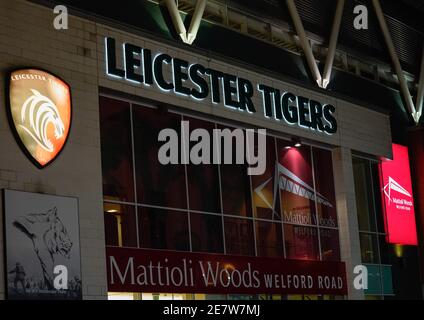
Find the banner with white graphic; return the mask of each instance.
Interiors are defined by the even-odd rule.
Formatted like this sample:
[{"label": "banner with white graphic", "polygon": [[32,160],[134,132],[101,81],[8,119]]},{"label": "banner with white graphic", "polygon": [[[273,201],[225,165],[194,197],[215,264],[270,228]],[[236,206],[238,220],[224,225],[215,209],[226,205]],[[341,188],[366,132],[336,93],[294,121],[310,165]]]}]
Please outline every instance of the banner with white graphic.
[{"label": "banner with white graphic", "polygon": [[[314,189],[310,155],[310,149],[306,147],[304,148],[282,148],[279,157],[279,161],[275,163],[274,172],[254,179],[253,184],[255,201],[259,203],[259,199],[263,206],[273,211],[273,219],[281,219],[279,210],[277,207],[278,193],[281,192],[282,212],[282,217],[284,222],[309,225],[317,225],[334,228],[337,227],[337,223],[334,196],[334,185],[329,181],[326,183],[331,185],[320,189],[325,190],[326,195],[319,192],[318,189]],[[332,181],[331,156],[330,161],[326,163],[326,171]],[[318,215],[315,214],[315,201],[318,208]],[[323,168],[316,168],[315,171]]]},{"label": "banner with white graphic", "polygon": [[383,161],[380,165],[380,175],[381,191],[387,237],[387,241],[394,244],[413,245],[417,245],[417,237],[413,195],[408,154],[408,148],[404,146],[393,144],[393,160]]}]

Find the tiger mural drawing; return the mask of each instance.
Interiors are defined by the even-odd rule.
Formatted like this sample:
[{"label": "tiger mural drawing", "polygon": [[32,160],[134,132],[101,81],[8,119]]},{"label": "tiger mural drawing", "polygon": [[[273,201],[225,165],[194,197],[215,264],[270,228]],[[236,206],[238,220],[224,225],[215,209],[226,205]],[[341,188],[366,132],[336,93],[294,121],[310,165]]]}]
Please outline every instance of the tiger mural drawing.
[{"label": "tiger mural drawing", "polygon": [[26,235],[32,242],[35,254],[36,254],[42,270],[45,288],[49,290],[55,290],[53,285],[54,277],[53,272],[56,258],[59,254],[68,259],[70,258],[70,254],[73,244],[68,234],[67,230],[61,221],[57,214],[57,208],[55,207],[44,213],[32,213],[16,218],[13,222],[14,227],[15,227]]}]

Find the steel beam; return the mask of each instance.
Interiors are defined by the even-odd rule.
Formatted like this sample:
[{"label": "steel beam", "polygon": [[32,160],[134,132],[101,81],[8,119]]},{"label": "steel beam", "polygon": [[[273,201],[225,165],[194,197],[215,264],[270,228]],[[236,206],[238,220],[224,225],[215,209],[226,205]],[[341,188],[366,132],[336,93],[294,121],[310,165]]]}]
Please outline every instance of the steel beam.
[{"label": "steel beam", "polygon": [[407,85],[406,79],[403,73],[400,62],[395,49],[382,9],[379,0],[373,0],[373,4],[384,38],[396,73],[400,84],[401,91],[405,99],[407,108],[414,120],[417,125],[419,120],[420,115],[416,111],[410,92]]},{"label": "steel beam", "polygon": [[423,44],[423,49],[421,61],[420,76],[418,84],[417,100],[416,104],[418,119],[422,114],[423,105],[424,101],[424,46]]},{"label": "steel beam", "polygon": [[192,44],[196,37],[205,9],[207,1],[208,0],[198,0],[196,4],[196,5],[190,25],[187,35],[187,42],[188,44]]},{"label": "steel beam", "polygon": [[183,42],[187,43],[187,32],[182,19],[180,15],[179,11],[175,2],[175,0],[165,0],[165,3],[168,9],[170,16],[176,31],[179,35]]},{"label": "steel beam", "polygon": [[334,60],[336,49],[339,33],[345,2],[345,0],[338,0],[334,19],[329,44],[329,46],[326,59],[324,72],[322,80],[322,87],[325,88],[328,86],[330,79]]},{"label": "steel beam", "polygon": [[292,19],[303,50],[310,70],[315,80],[320,87],[322,86],[322,78],[315,59],[313,54],[311,46],[308,40],[301,20],[296,7],[294,0],[287,0],[287,5]]}]

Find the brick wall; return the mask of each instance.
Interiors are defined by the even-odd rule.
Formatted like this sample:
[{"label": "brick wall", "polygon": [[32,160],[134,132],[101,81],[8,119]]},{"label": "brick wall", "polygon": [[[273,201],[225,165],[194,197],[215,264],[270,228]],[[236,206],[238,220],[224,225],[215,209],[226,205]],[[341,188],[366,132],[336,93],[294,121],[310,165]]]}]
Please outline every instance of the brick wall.
[{"label": "brick wall", "polygon": [[[52,10],[23,1],[0,0],[0,88],[0,99],[1,103],[0,114],[0,187],[33,192],[41,192],[60,195],[74,196],[79,198],[83,293],[85,298],[95,299],[104,297],[106,292],[104,238],[102,199],[102,184],[100,160],[100,145],[98,111],[98,96],[95,24],[71,16],[69,30],[56,31],[52,24],[54,16]],[[9,127],[6,117],[4,83],[7,69],[30,66],[47,69],[67,81],[72,88],[73,108],[73,121],[68,143],[59,158],[50,166],[43,170],[39,170],[26,158],[17,145]],[[0,252],[0,298],[4,297],[4,254]],[[0,235],[1,243],[4,235]],[[3,242],[0,248],[3,251]]]}]

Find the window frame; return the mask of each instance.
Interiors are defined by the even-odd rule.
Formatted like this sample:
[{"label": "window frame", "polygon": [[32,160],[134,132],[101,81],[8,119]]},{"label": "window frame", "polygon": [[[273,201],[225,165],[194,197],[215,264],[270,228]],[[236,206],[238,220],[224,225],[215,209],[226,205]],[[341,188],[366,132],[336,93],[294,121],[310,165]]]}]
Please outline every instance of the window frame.
[{"label": "window frame", "polygon": [[[258,257],[258,246],[256,230],[256,222],[262,222],[275,223],[281,225],[282,245],[282,260],[287,258],[284,230],[284,225],[291,225],[303,227],[314,228],[317,234],[317,241],[319,257],[318,261],[322,261],[323,256],[320,235],[320,230],[324,229],[337,230],[339,237],[339,253],[340,251],[340,242],[339,223],[338,218],[336,227],[328,227],[320,226],[318,222],[318,210],[317,195],[313,148],[321,149],[332,152],[331,147],[308,141],[302,142],[302,145],[308,147],[310,151],[312,176],[315,200],[314,202],[317,225],[289,223],[290,222],[284,222],[282,217],[278,220],[273,219],[257,218],[254,213],[255,211],[253,198],[252,181],[252,177],[248,176],[250,192],[250,200],[246,198],[246,203],[250,205],[251,216],[242,216],[230,214],[225,214],[223,208],[221,170],[221,165],[218,165],[219,196],[221,212],[208,212],[191,209],[189,201],[190,196],[188,182],[188,165],[184,165],[185,175],[185,182],[187,201],[187,208],[177,208],[154,205],[143,203],[138,201],[134,138],[134,124],[133,109],[139,107],[144,108],[157,109],[158,107],[149,102],[143,101],[145,99],[133,99],[123,98],[118,95],[102,93],[98,96],[126,102],[130,104],[130,110],[132,149],[134,196],[134,202],[116,201],[103,198],[103,203],[108,203],[134,206],[136,216],[137,234],[137,245],[140,249],[140,231],[142,227],[139,222],[139,207],[143,207],[161,209],[172,211],[186,212],[188,221],[189,245],[189,252],[194,252],[193,249],[190,213],[218,216],[222,217],[223,255],[227,254],[227,249],[225,229],[225,218],[245,219],[251,222],[254,248],[254,255]],[[190,110],[181,110],[177,107],[169,106],[167,112],[180,115],[182,121],[187,117],[197,119],[214,124],[214,128],[220,126],[224,126],[232,128],[239,128],[245,130],[251,128],[251,126],[239,124],[237,122],[196,113]],[[291,140],[283,133],[279,133],[271,130],[267,130],[267,138],[274,138],[275,156],[275,161],[278,161],[278,140],[287,141]],[[281,192],[277,192],[280,203],[280,214],[282,209]]]}]

